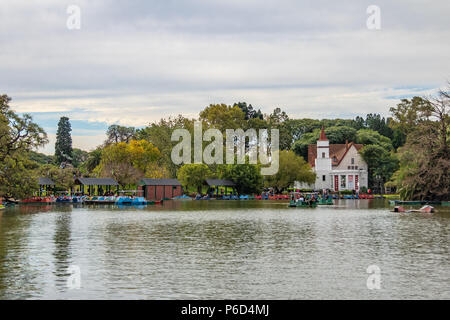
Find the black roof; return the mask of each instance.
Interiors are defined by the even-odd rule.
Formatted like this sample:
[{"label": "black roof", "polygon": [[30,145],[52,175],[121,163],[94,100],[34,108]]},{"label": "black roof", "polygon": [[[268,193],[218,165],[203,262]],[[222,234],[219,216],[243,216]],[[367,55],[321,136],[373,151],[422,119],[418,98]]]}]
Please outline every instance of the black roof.
[{"label": "black roof", "polygon": [[207,185],[212,186],[230,186],[234,187],[235,185],[235,183],[234,182],[230,180],[216,179],[206,179],[205,181]]},{"label": "black roof", "polygon": [[88,185],[93,186],[117,186],[118,184],[114,179],[110,178],[77,178],[75,181],[76,184]]},{"label": "black roof", "polygon": [[49,186],[54,186],[55,184],[50,178],[44,177],[40,177],[38,180],[38,185]]},{"label": "black roof", "polygon": [[161,185],[177,186],[181,186],[181,183],[176,179],[153,179],[145,178],[141,180],[139,184],[142,185],[154,186]]}]

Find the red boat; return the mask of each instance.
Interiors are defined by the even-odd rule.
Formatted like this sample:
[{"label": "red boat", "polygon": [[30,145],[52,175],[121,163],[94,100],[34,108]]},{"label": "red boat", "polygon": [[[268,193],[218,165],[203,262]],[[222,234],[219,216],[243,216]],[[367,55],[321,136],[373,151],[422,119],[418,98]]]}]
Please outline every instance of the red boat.
[{"label": "red boat", "polygon": [[51,203],[55,202],[53,198],[51,197],[34,197],[26,199],[25,199],[20,202],[22,203]]}]

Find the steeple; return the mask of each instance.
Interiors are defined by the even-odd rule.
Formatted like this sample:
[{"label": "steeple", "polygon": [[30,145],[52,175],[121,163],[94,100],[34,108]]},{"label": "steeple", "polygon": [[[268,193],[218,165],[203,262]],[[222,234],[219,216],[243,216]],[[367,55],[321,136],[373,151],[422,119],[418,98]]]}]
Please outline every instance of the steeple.
[{"label": "steeple", "polygon": [[324,130],[324,126],[323,125],[321,131],[319,141],[328,141],[328,139],[327,138]]}]

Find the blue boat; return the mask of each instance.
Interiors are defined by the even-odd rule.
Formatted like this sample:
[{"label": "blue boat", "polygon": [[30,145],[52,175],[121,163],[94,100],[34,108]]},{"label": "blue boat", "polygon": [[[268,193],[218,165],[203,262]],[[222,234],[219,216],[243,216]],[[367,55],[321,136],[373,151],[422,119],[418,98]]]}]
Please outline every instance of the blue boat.
[{"label": "blue boat", "polygon": [[180,196],[172,198],[172,200],[192,200],[192,198],[185,195],[181,196]]},{"label": "blue boat", "polygon": [[121,196],[117,198],[115,202],[116,205],[131,205],[133,200],[129,197],[123,196]]},{"label": "blue boat", "polygon": [[136,197],[132,199],[132,205],[138,206],[141,205],[146,205],[147,203],[146,199],[143,197]]}]

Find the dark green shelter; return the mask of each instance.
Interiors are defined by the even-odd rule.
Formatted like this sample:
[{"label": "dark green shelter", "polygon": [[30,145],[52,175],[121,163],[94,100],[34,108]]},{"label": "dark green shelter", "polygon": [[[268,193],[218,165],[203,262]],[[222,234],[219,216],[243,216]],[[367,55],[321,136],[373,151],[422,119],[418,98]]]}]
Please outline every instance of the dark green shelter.
[{"label": "dark green shelter", "polygon": [[234,192],[234,190],[236,185],[233,181],[224,179],[206,179],[205,182],[205,184],[209,186],[211,188],[215,188],[216,194],[217,197],[218,195],[219,187],[225,187],[225,193],[226,195],[228,191],[228,187],[231,187]]},{"label": "dark green shelter", "polygon": [[38,179],[38,183],[39,189],[38,196],[47,196],[49,191],[52,191],[49,189],[54,189],[55,185],[55,183],[49,178],[45,177],[41,177]]},{"label": "dark green shelter", "polygon": [[77,178],[75,181],[76,188],[75,189],[75,193],[79,193],[91,195],[102,195],[106,193],[113,193],[119,191],[119,185],[115,179],[111,178]]}]

